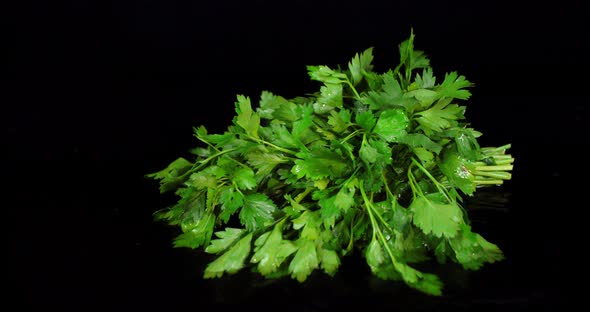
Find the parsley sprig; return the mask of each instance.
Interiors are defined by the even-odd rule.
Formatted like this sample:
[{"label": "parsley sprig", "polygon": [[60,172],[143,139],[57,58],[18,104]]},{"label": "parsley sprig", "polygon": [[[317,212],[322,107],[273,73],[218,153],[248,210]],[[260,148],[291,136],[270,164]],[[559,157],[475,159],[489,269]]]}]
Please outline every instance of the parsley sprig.
[{"label": "parsley sprig", "polygon": [[441,295],[442,283],[436,275],[417,270],[413,264],[433,258],[440,262],[453,261],[472,271],[503,258],[501,250],[472,230],[466,210],[461,204],[463,196],[472,196],[479,187],[498,185],[509,179],[514,160],[507,152],[510,146],[480,147],[477,139],[482,135],[465,121],[465,107],[458,102],[469,99],[471,83],[463,76],[451,71],[438,81],[425,54],[414,49],[414,33],[399,45],[400,63],[396,68],[379,74],[373,70],[371,48],[354,56],[346,69],[335,69],[324,65],[307,67],[310,78],[320,83],[319,91],[310,95],[288,99],[264,90],[255,108],[248,96],[238,95],[232,124],[222,134],[210,134],[203,125],[194,129],[195,136],[202,144],[191,151],[193,159],[178,158],[165,169],[147,176],[160,181],[160,192],[174,191],[179,198],[177,203],[155,213],[155,218],[180,227],[182,233],[174,241],[175,247],[201,248],[217,256],[205,269],[204,278],[219,277],[249,268],[268,278],[289,276],[303,282],[316,270],[332,275],[337,272],[343,257],[354,252],[361,252],[373,274],[383,279],[403,281],[409,286],[431,295]]}]

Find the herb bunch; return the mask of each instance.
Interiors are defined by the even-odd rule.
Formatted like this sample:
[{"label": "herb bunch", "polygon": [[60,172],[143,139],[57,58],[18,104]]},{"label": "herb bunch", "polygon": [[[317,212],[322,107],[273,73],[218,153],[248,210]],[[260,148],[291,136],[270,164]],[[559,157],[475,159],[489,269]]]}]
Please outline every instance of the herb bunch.
[{"label": "herb bunch", "polygon": [[434,76],[429,60],[423,52],[414,49],[414,33],[399,45],[400,63],[396,68],[380,73],[374,72],[372,48],[356,54],[345,69],[316,66],[307,66],[310,78],[321,85],[317,93],[289,99],[263,91],[255,108],[248,96],[238,95],[232,124],[221,134],[209,134],[203,125],[195,129],[195,136],[202,144],[191,151],[193,160],[179,158],[164,169],[146,176],[160,181],[160,192],[174,191],[179,198],[177,203],[155,213],[155,219],[180,227],[182,232],[174,241],[174,247],[203,248],[206,253],[218,255],[204,270],[204,278],[216,278],[248,268],[268,278],[292,277],[303,283],[315,270],[332,275],[338,271],[342,258],[354,252],[361,252],[372,273],[382,279],[403,281],[409,286],[428,294],[441,295],[442,283],[435,274],[419,271],[415,264],[432,258],[441,263],[453,261],[470,270],[478,270],[483,264],[503,260],[502,250],[473,231],[462,203],[463,196],[472,196],[479,187],[499,185],[510,178],[514,158],[506,152],[511,146],[480,147],[477,139],[482,135],[465,121],[465,107],[457,103],[469,99],[472,85],[464,76],[450,71],[441,80]]}]

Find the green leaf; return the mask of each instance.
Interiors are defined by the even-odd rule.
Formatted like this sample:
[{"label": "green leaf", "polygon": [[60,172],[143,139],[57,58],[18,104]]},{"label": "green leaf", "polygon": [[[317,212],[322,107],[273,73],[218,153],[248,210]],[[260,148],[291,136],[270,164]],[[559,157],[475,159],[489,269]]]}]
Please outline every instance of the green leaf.
[{"label": "green leaf", "polygon": [[498,246],[489,242],[477,233],[473,233],[468,225],[463,225],[461,233],[455,237],[449,240],[450,245],[455,253],[456,259],[465,269],[476,270],[482,267],[484,263],[492,263],[504,259],[503,253],[498,247]]},{"label": "green leaf", "polygon": [[296,120],[297,116],[293,110],[296,106],[295,104],[291,103],[286,99],[280,96],[272,94],[273,93],[266,91],[262,91],[260,99],[259,106],[256,111],[260,118],[269,119],[271,120],[276,118],[280,120],[291,121]]},{"label": "green leaf", "polygon": [[364,129],[369,132],[372,130],[376,123],[376,121],[375,117],[371,111],[365,111],[360,113],[356,114],[355,118],[355,122]]},{"label": "green leaf", "polygon": [[[415,36],[412,29],[410,37],[399,45],[400,61],[400,65],[404,65],[407,73],[411,73],[411,71],[417,68],[423,68],[429,66],[429,61],[422,51],[414,50],[414,40]],[[406,79],[410,78],[407,74]]]},{"label": "green leaf", "polygon": [[167,220],[169,224],[176,225],[188,223],[196,223],[205,215],[206,203],[206,191],[200,190],[193,188],[179,188],[175,193],[180,196],[180,198],[177,204],[169,208],[156,212],[154,216],[156,220]]},{"label": "green leaf", "polygon": [[467,100],[471,95],[471,94],[468,90],[464,90],[464,88],[471,87],[473,84],[467,80],[463,75],[459,75],[454,71],[446,74],[444,80],[441,84],[437,89],[437,90],[441,96],[449,98],[455,98],[463,100]]},{"label": "green leaf", "polygon": [[377,161],[379,154],[378,150],[372,146],[371,145],[368,141],[364,141],[361,146],[360,150],[359,151],[359,155],[361,159],[369,163],[374,163]]},{"label": "green leaf", "polygon": [[408,60],[409,61],[413,53],[414,49],[414,44],[413,44],[415,36],[413,32],[413,30],[409,38],[401,42],[398,47],[399,49],[400,60],[399,64],[409,64]]},{"label": "green leaf", "polygon": [[334,227],[337,217],[339,217],[341,212],[337,205],[335,204],[336,196],[324,198],[319,201],[321,217],[326,227],[330,228]]},{"label": "green leaf", "polygon": [[464,118],[465,107],[454,104],[450,104],[450,99],[440,99],[436,104],[427,110],[419,112],[415,115],[420,116],[416,119],[423,128],[426,134],[430,134],[432,132],[440,132],[444,129],[456,125],[456,121]]},{"label": "green leaf", "polygon": [[336,107],[342,107],[343,103],[343,89],[341,84],[336,84],[330,83],[326,84],[320,88],[320,94],[317,99],[317,102],[313,106],[314,112],[318,114],[323,114],[329,111],[331,111]]},{"label": "green leaf", "polygon": [[256,177],[264,177],[270,174],[277,165],[284,163],[288,161],[283,155],[276,153],[271,152],[266,149],[260,149],[259,151],[255,151],[246,155],[247,160],[250,165],[257,169],[256,173]]},{"label": "green leaf", "polygon": [[334,203],[337,207],[345,212],[353,206],[355,197],[354,198],[355,192],[355,187],[351,184],[353,183],[349,183],[340,188],[340,189],[337,194],[336,194]]},{"label": "green leaf", "polygon": [[193,165],[189,161],[182,157],[179,158],[172,162],[164,169],[160,171],[145,175],[148,177],[156,179],[170,179],[178,176],[182,174],[187,170]]},{"label": "green leaf", "polygon": [[196,137],[203,141],[219,146],[223,146],[232,144],[233,140],[235,140],[235,135],[230,132],[226,132],[222,134],[209,134],[204,126],[200,126],[197,128],[193,128],[194,133]]},{"label": "green leaf", "polygon": [[182,229],[184,233],[179,235],[174,241],[174,247],[186,247],[194,249],[209,244],[211,237],[213,233],[213,229],[215,224],[215,216],[212,214],[207,214],[195,223],[191,222],[187,222],[182,225]]},{"label": "green leaf", "polygon": [[280,96],[271,93],[266,91],[262,91],[259,107],[257,112],[261,118],[272,120],[277,120],[285,122],[291,122],[297,120],[299,117],[297,111],[298,105]]},{"label": "green leaf", "polygon": [[319,66],[307,66],[308,73],[311,79],[314,80],[320,81],[326,84],[340,84],[347,79],[346,74],[330,69],[328,66],[321,65]]},{"label": "green leaf", "polygon": [[443,236],[448,238],[453,237],[457,234],[463,221],[462,212],[460,208],[455,203],[445,203],[441,197],[440,193],[436,193],[423,196],[419,196],[414,199],[408,208],[414,213],[413,218],[413,223],[421,229],[426,235],[431,233],[435,236],[439,237]]},{"label": "green leaf", "polygon": [[426,164],[430,163],[434,161],[434,156],[432,152],[427,149],[423,147],[415,147],[413,150],[415,154],[420,160],[422,163]]},{"label": "green leaf", "polygon": [[412,52],[412,55],[410,65],[411,70],[413,70],[419,68],[426,68],[430,65],[430,61],[429,60],[426,56],[423,51],[416,50]]},{"label": "green leaf", "polygon": [[381,113],[373,131],[374,133],[379,135],[388,142],[393,142],[397,141],[406,134],[406,129],[409,124],[409,120],[406,114],[403,110],[399,109],[391,109],[384,111]]},{"label": "green leaf", "polygon": [[433,75],[433,73],[432,68],[428,67],[428,68],[423,69],[422,75],[418,74],[416,76],[415,80],[417,84],[420,88],[427,89],[432,88],[434,87],[436,83],[436,79]]},{"label": "green leaf", "polygon": [[372,110],[381,110],[390,108],[403,107],[408,111],[412,111],[412,105],[415,100],[409,98],[404,95],[401,85],[394,76],[393,71],[389,71],[381,75],[383,83],[381,87],[382,91],[374,90],[368,92],[365,100],[369,105]]},{"label": "green leaf", "polygon": [[457,146],[457,149],[460,155],[468,160],[473,161],[479,160],[481,156],[480,147],[472,131],[466,129],[462,129],[455,137],[455,142]]},{"label": "green leaf", "polygon": [[430,258],[426,255],[427,251],[425,244],[425,239],[423,234],[420,230],[416,230],[413,228],[409,228],[404,233],[400,232],[396,232],[392,239],[389,241],[389,245],[393,247],[393,253],[398,261],[406,263],[415,263],[425,261]]},{"label": "green leaf", "polygon": [[198,189],[215,188],[218,186],[218,178],[224,175],[224,170],[217,166],[210,166],[198,172],[192,174],[187,184],[193,187]]},{"label": "green leaf", "polygon": [[247,167],[240,167],[233,172],[233,180],[241,190],[248,190],[253,189],[256,185],[255,173],[251,168]]},{"label": "green leaf", "polygon": [[228,248],[241,237],[244,232],[244,229],[240,229],[236,228],[227,227],[222,231],[215,232],[215,234],[218,238],[211,241],[210,245],[206,247],[205,252],[215,254],[219,253],[226,250]]},{"label": "green leaf", "polygon": [[255,252],[251,260],[252,263],[258,263],[257,270],[263,275],[269,275],[277,271],[277,270],[286,258],[291,254],[296,251],[296,247],[292,242],[283,240],[282,235],[282,223],[278,223],[269,235],[265,237],[259,248]]},{"label": "green leaf", "polygon": [[244,203],[244,195],[240,192],[235,190],[233,186],[227,186],[222,188],[219,194],[219,201],[221,204],[221,210],[220,217],[224,223],[227,223],[232,214],[236,212],[238,208],[242,207]]},{"label": "green leaf", "polygon": [[242,95],[238,95],[236,105],[235,103],[237,116],[235,120],[236,125],[237,125],[244,129],[245,132],[253,137],[258,138],[258,129],[260,126],[260,119],[259,115],[252,111],[251,103],[249,98]]},{"label": "green leaf", "polygon": [[294,137],[299,139],[302,135],[313,123],[312,117],[314,111],[312,106],[308,105],[298,107],[298,114],[300,118],[292,123],[292,133]]},{"label": "green leaf", "polygon": [[160,193],[164,193],[177,188],[185,181],[186,181],[186,177],[182,176],[194,165],[184,158],[180,157],[171,163],[164,169],[160,171],[146,175],[146,177],[154,179],[160,180]]},{"label": "green leaf", "polygon": [[439,263],[444,264],[446,263],[446,259],[451,256],[450,255],[453,251],[450,247],[447,240],[441,240],[435,249],[435,255]]},{"label": "green leaf", "polygon": [[439,144],[433,141],[427,136],[423,134],[419,133],[413,133],[402,136],[399,140],[399,142],[407,145],[413,148],[423,148],[429,151],[433,152],[437,154],[442,150],[442,146]]},{"label": "green leaf", "polygon": [[448,150],[439,164],[440,169],[449,180],[449,181],[453,186],[458,188],[466,194],[471,195],[475,192],[476,186],[475,181],[475,177],[473,173],[475,170],[475,166],[470,163],[465,159],[452,150]]},{"label": "green leaf", "polygon": [[318,211],[317,210],[313,212],[306,210],[297,218],[292,221],[293,225],[293,229],[297,230],[302,229],[300,233],[300,237],[306,239],[315,240],[319,237],[320,231],[319,227],[321,223],[320,217],[318,215]]},{"label": "green leaf", "polygon": [[313,271],[319,267],[319,262],[315,244],[313,241],[306,239],[300,239],[296,242],[298,249],[289,266],[289,272],[292,278],[296,279],[300,282],[304,282],[307,278]]},{"label": "green leaf", "polygon": [[336,194],[332,196],[323,198],[319,202],[321,218],[325,224],[326,228],[333,228],[335,224],[336,219],[338,218],[349,209],[351,208],[354,203],[354,198],[355,188],[351,184],[342,186]]},{"label": "green leaf", "polygon": [[371,271],[376,272],[380,271],[381,264],[385,263],[385,256],[383,252],[382,247],[378,240],[372,239],[365,251],[365,256],[367,263],[371,269]]},{"label": "green leaf", "polygon": [[440,98],[440,94],[438,92],[428,89],[416,89],[405,93],[404,97],[405,96],[407,98],[412,97],[416,99],[420,105],[418,106],[422,109],[430,107],[434,101],[435,101]]},{"label": "green leaf", "polygon": [[297,156],[301,158],[294,161],[295,165],[293,167],[291,172],[300,178],[304,176],[310,179],[319,179],[327,177],[335,178],[343,176],[349,169],[349,165],[342,156],[335,152],[326,148],[319,146],[317,146],[309,152],[298,153]]},{"label": "green leaf", "polygon": [[410,285],[410,286],[427,294],[435,296],[441,296],[442,294],[443,283],[436,275],[432,274],[425,274],[423,273],[420,279],[415,283]]},{"label": "green leaf", "polygon": [[342,132],[347,129],[351,122],[351,113],[349,110],[342,108],[344,109],[340,109],[337,113],[334,109],[330,112],[330,116],[328,118],[328,124],[332,126],[332,130],[339,133]]},{"label": "green leaf", "polygon": [[270,138],[274,144],[286,148],[298,148],[301,144],[300,140],[293,136],[285,126],[277,123],[271,123],[270,127],[274,136]]},{"label": "green leaf", "polygon": [[373,67],[371,63],[372,63],[373,59],[372,48],[368,48],[363,52],[359,55],[357,52],[354,57],[348,64],[349,70],[352,77],[352,81],[353,85],[357,85],[362,79],[365,73],[371,72]]},{"label": "green leaf", "polygon": [[321,248],[319,251],[319,255],[321,260],[321,268],[328,274],[332,276],[336,273],[340,265],[340,259],[335,251],[330,249]]},{"label": "green leaf", "polygon": [[274,214],[277,208],[273,201],[266,195],[261,193],[253,193],[245,196],[244,200],[244,204],[240,212],[239,217],[241,222],[246,228],[250,232],[263,228],[274,221]]},{"label": "green leaf", "polygon": [[224,273],[233,274],[237,273],[241,269],[243,268],[245,259],[247,258],[250,252],[252,235],[252,232],[242,238],[232,247],[226,252],[209,264],[206,268],[204,274],[204,278],[209,278],[222,277]]}]

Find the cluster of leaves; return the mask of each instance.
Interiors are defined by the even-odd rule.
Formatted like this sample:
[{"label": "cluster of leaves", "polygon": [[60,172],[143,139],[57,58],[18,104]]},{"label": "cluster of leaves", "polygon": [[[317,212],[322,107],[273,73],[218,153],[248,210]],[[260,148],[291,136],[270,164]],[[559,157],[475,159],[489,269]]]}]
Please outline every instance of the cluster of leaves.
[{"label": "cluster of leaves", "polygon": [[481,134],[465,122],[465,108],[455,101],[469,99],[471,83],[456,72],[447,73],[441,80],[436,78],[424,53],[414,49],[414,33],[399,46],[400,65],[381,74],[373,70],[371,48],[353,57],[346,69],[334,69],[327,66],[307,66],[309,77],[321,84],[318,92],[308,96],[289,99],[264,91],[255,109],[249,97],[237,95],[234,121],[223,134],[209,134],[204,126],[195,128],[195,136],[204,144],[192,150],[194,161],[179,158],[163,170],[147,176],[160,181],[160,192],[175,191],[179,198],[177,204],[156,213],[156,218],[180,227],[183,231],[174,241],[176,247],[203,248],[208,253],[218,255],[205,269],[204,278],[212,278],[235,273],[247,267],[269,278],[289,276],[303,282],[316,270],[332,275],[337,273],[342,257],[356,251],[361,252],[372,272],[380,278],[403,281],[409,286],[432,295],[441,295],[442,283],[436,275],[418,270],[412,264],[430,259],[442,262],[453,261],[472,271],[503,258],[501,250],[471,229],[466,210],[461,206],[462,196],[472,196],[479,186],[497,185],[510,178],[513,159],[506,151],[510,145],[495,148],[479,146],[477,139]]}]

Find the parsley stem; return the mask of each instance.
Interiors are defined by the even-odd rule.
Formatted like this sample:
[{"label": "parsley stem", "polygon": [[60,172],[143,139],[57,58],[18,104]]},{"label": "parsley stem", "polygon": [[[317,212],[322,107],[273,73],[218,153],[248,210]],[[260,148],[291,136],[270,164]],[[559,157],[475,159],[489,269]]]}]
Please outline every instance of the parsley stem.
[{"label": "parsley stem", "polygon": [[512,161],[514,160],[512,156],[508,154],[502,154],[498,155],[491,155],[491,157],[493,157],[496,161],[501,159],[506,160],[512,160]]},{"label": "parsley stem", "polygon": [[236,150],[234,147],[233,149],[229,149],[221,151],[218,152],[201,161],[200,163],[195,162],[190,170],[188,170],[178,178],[184,178],[185,176],[190,174],[204,166],[210,161],[222,155]]},{"label": "parsley stem", "polygon": [[368,198],[364,189],[363,181],[361,180],[359,184],[359,188],[361,192],[362,197],[364,201],[367,212],[371,220],[371,223],[373,227],[373,234],[372,239],[375,239],[376,234],[380,238],[381,242],[388,254],[394,267],[397,271],[401,271],[403,269],[400,264],[396,259],[391,249],[387,243],[391,238],[386,238],[378,225],[376,220],[371,210],[374,209],[372,205],[372,201]]},{"label": "parsley stem", "polygon": [[488,177],[506,180],[510,180],[511,178],[511,174],[507,172],[493,172],[482,171],[475,173],[475,176]]},{"label": "parsley stem", "polygon": [[364,188],[364,184],[362,180],[361,180],[359,184],[359,188],[361,193],[361,195],[365,203],[365,207],[371,221],[372,226],[373,230],[372,235],[372,239],[374,240],[376,236],[376,232],[380,229],[379,228],[373,215],[371,211],[371,203],[367,196],[365,191]]},{"label": "parsley stem", "polygon": [[219,152],[220,151],[216,146],[204,139],[198,136],[196,136],[198,140],[199,140],[212,148]]},{"label": "parsley stem", "polygon": [[486,155],[499,154],[503,154],[507,149],[511,148],[511,144],[507,144],[499,147],[484,147],[480,149],[482,153]]},{"label": "parsley stem", "polygon": [[313,189],[314,188],[308,187],[303,192],[298,194],[295,198],[295,202],[299,204]]},{"label": "parsley stem", "polygon": [[441,183],[432,176],[429,171],[425,168],[414,158],[412,158],[412,162],[431,180],[442,195],[446,198],[449,203],[455,203],[455,201],[451,199],[447,191],[444,187],[442,187]]},{"label": "parsley stem", "polygon": [[351,133],[346,137],[343,139],[342,139],[340,143],[344,143],[350,139],[355,136],[360,132],[363,130],[360,129],[358,129],[356,130]]},{"label": "parsley stem", "polygon": [[474,181],[476,184],[481,185],[498,185],[503,184],[503,180],[497,179],[477,179],[477,177]]},{"label": "parsley stem", "polygon": [[387,179],[385,175],[385,171],[383,169],[382,172],[382,178],[385,188],[388,197],[395,201],[396,199],[395,195],[392,192],[389,187]]},{"label": "parsley stem", "polygon": [[513,169],[513,166],[511,165],[497,165],[493,166],[476,166],[475,169],[477,171],[508,171]]},{"label": "parsley stem", "polygon": [[[496,158],[494,155],[494,165],[509,165],[513,163],[515,159],[511,158],[507,159],[500,158]],[[478,166],[489,166],[483,161],[479,161],[475,162],[472,162],[473,165]]]},{"label": "parsley stem", "polygon": [[417,182],[413,174],[411,168],[411,164],[408,169],[408,183],[412,191],[413,199],[417,199],[416,198],[417,193],[419,195],[424,196],[424,195],[421,189],[417,184]]},{"label": "parsley stem", "polygon": [[360,101],[361,99],[360,95],[359,94],[352,84],[348,79],[348,77],[345,81],[347,84],[351,89],[354,94],[356,99]]},{"label": "parsley stem", "polygon": [[346,251],[348,252],[353,249],[354,243],[354,234],[353,229],[354,231],[354,226],[355,222],[356,214],[352,216],[352,219],[350,223],[350,233],[349,242],[347,246]]},{"label": "parsley stem", "polygon": [[282,152],[287,153],[291,155],[296,155],[297,153],[293,151],[286,149],[271,143],[267,141],[263,140],[250,136],[248,136],[248,138],[258,143],[262,143]]},{"label": "parsley stem", "polygon": [[375,211],[374,211],[376,216],[377,216],[379,220],[389,231],[393,233],[394,232],[393,228],[389,225],[381,215]]}]

